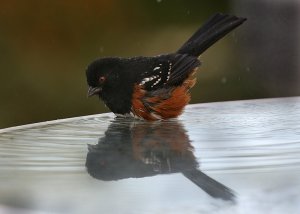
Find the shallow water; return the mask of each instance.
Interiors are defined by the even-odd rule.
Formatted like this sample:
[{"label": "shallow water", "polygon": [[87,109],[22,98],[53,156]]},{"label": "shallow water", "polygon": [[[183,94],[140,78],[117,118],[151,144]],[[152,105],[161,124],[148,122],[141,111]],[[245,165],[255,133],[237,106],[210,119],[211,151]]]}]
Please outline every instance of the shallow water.
[{"label": "shallow water", "polygon": [[128,119],[115,119],[112,114],[105,114],[55,121],[0,130],[0,213],[11,212],[15,213],[27,211],[37,213],[184,213],[254,213],[293,213],[300,213],[300,98],[285,98],[190,105],[178,120],[155,122],[145,122]]}]

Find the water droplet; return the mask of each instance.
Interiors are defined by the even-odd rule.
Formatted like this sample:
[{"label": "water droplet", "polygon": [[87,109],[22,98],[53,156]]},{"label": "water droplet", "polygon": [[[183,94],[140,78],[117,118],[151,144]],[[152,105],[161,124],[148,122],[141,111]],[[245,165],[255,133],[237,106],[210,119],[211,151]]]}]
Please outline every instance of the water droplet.
[{"label": "water droplet", "polygon": [[221,80],[222,85],[223,84],[226,84],[227,82],[227,78],[225,77],[224,76]]}]

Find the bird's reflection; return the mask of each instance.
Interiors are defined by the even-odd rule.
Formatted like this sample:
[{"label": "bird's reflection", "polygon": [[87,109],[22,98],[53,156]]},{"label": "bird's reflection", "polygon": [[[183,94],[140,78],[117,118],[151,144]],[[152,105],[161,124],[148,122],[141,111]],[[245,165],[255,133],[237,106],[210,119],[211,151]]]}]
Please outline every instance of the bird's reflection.
[{"label": "bird's reflection", "polygon": [[111,124],[105,133],[104,137],[100,138],[97,145],[89,145],[89,150],[86,160],[86,166],[89,174],[94,178],[107,181],[129,178],[138,178],[163,174],[175,173],[179,172],[211,196],[217,198],[221,198],[225,200],[234,200],[234,194],[230,189],[201,172],[198,165],[199,165],[193,153],[193,149],[186,131],[183,127],[177,120],[167,121],[148,122],[133,120],[126,118],[116,118]]}]

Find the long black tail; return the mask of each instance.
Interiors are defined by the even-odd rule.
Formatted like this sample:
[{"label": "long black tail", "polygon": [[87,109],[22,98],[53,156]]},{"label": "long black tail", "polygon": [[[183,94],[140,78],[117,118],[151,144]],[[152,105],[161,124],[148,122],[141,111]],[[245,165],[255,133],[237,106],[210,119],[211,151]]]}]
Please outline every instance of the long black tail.
[{"label": "long black tail", "polygon": [[222,14],[218,13],[213,16],[199,29],[195,32],[189,40],[185,42],[181,48],[177,52],[177,53],[190,55],[195,56],[199,56],[212,45],[231,31],[243,23],[247,18],[240,18],[235,16]]},{"label": "long black tail", "polygon": [[233,191],[229,188],[215,180],[205,174],[199,170],[195,169],[195,170],[184,171],[183,174],[186,177],[199,187],[204,191],[211,196],[215,198],[220,198],[224,200],[233,201],[235,201],[235,195]]}]

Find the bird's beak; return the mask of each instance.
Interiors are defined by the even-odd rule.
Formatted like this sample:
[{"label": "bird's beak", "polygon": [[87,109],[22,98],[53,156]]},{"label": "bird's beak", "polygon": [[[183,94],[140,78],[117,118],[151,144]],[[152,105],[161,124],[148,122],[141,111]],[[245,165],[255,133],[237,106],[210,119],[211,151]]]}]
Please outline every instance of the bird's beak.
[{"label": "bird's beak", "polygon": [[91,97],[92,96],[100,93],[101,92],[101,88],[99,87],[89,87],[87,95],[87,97]]}]

